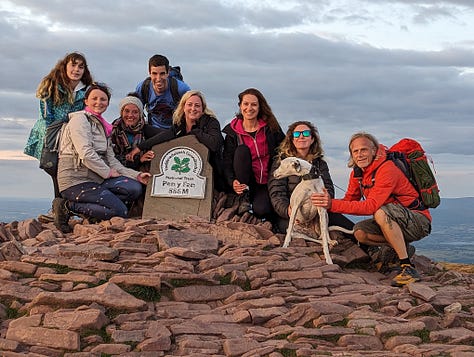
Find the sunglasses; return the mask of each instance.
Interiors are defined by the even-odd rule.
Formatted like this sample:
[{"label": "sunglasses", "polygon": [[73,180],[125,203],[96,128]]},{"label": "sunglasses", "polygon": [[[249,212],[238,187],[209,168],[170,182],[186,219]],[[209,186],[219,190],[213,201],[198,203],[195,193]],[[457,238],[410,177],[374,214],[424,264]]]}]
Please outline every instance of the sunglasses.
[{"label": "sunglasses", "polygon": [[302,137],[310,137],[311,135],[311,130],[307,129],[308,130],[298,131],[294,131],[293,134],[293,138],[299,138],[301,134],[302,135],[304,136]]}]

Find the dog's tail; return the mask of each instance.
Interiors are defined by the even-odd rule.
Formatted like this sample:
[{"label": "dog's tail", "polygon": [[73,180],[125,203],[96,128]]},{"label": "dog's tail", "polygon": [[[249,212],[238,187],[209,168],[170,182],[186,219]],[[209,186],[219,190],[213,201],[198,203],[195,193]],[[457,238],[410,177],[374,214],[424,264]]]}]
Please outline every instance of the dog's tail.
[{"label": "dog's tail", "polygon": [[354,230],[349,230],[339,226],[329,226],[328,229],[330,231],[339,231],[348,234],[353,234],[354,232]]}]

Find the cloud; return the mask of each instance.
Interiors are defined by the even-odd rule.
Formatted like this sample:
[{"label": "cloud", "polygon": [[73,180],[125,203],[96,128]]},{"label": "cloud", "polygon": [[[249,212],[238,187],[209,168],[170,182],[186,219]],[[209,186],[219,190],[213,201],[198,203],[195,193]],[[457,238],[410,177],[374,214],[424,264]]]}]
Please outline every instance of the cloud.
[{"label": "cloud", "polygon": [[[393,144],[399,137],[417,137],[430,153],[441,158],[443,168],[445,158],[454,156],[472,160],[472,114],[474,110],[474,42],[466,30],[472,26],[474,5],[467,1],[433,1],[431,7],[420,1],[281,1],[276,4],[268,1],[191,1],[159,2],[99,1],[92,6],[85,2],[30,1],[16,0],[15,4],[6,2],[0,5],[0,35],[3,50],[0,54],[2,81],[0,85],[0,150],[22,152],[28,134],[38,115],[38,100],[34,97],[38,83],[67,52],[76,51],[84,53],[94,78],[110,85],[113,89],[111,104],[104,116],[111,121],[118,116],[118,101],[147,76],[147,60],[154,53],[166,54],[173,65],[180,65],[186,82],[205,93],[209,105],[217,114],[222,126],[229,122],[237,110],[237,94],[247,87],[257,87],[264,93],[285,130],[291,122],[302,119],[313,121],[319,128],[332,171],[346,175],[347,140],[354,131],[363,130],[373,132],[384,143]],[[441,32],[437,27],[447,21],[452,25]]]}]

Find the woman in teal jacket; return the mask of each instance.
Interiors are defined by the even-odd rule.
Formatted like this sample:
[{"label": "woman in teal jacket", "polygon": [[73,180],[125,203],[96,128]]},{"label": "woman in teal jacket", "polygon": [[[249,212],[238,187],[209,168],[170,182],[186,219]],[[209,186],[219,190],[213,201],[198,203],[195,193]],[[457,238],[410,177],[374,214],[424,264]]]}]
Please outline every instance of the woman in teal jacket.
[{"label": "woman in teal jacket", "polygon": [[[40,104],[39,117],[31,130],[24,152],[26,154],[40,160],[46,129],[50,125],[59,121],[66,121],[68,113],[84,109],[84,98],[86,89],[93,81],[92,77],[89,71],[85,57],[81,53],[74,52],[66,55],[63,59],[59,60],[55,66],[48,75],[43,78],[38,87],[36,93],[36,97],[40,99]],[[55,197],[61,197],[60,194],[57,179],[57,169],[43,169],[52,177]]]}]

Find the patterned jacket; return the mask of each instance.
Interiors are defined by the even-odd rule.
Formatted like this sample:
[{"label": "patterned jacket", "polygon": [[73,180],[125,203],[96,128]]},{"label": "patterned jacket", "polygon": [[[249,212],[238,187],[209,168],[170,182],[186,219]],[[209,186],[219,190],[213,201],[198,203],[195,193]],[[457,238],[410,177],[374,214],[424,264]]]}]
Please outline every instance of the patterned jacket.
[{"label": "patterned jacket", "polygon": [[[31,131],[24,149],[24,153],[40,160],[43,147],[45,134],[47,126],[48,126],[58,121],[66,121],[68,113],[82,110],[85,106],[84,102],[86,87],[81,81],[75,89],[75,96],[74,103],[70,104],[67,100],[59,105],[54,105],[52,98],[45,100],[40,100],[39,113],[39,117],[31,130]],[[64,92],[64,97],[67,94],[60,88],[60,92]]]}]

